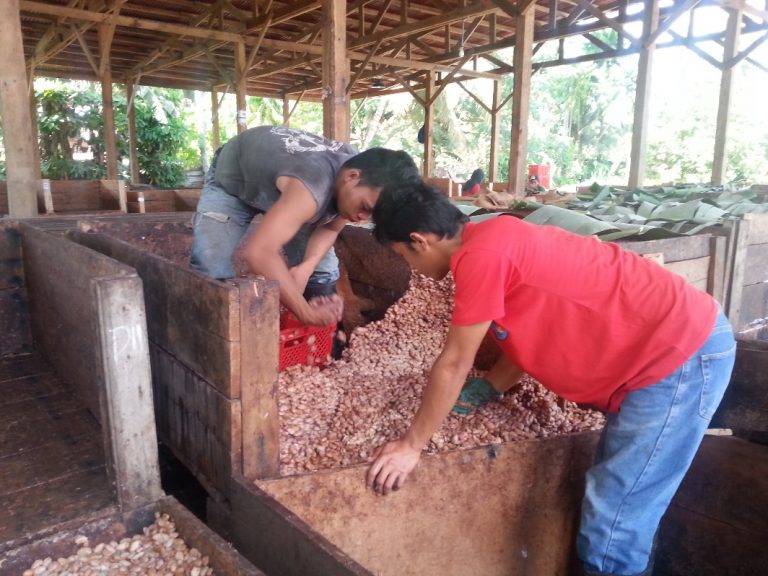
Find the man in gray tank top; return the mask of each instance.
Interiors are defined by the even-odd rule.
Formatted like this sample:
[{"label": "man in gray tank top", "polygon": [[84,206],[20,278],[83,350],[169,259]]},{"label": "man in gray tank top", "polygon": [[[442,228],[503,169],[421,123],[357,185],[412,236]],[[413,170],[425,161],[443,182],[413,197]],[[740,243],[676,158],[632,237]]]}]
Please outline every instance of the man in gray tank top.
[{"label": "man in gray tank top", "polygon": [[339,276],[338,263],[333,247],[336,237],[346,223],[368,220],[382,188],[391,183],[418,179],[420,175],[411,157],[406,152],[375,148],[359,153],[349,144],[330,140],[304,131],[283,127],[263,126],[250,129],[231,139],[218,150],[209,169],[195,216],[191,268],[221,279],[235,276],[232,260],[236,247],[250,272],[279,281],[281,301],[305,324],[328,325],[341,319],[341,303],[335,293],[335,284]]}]

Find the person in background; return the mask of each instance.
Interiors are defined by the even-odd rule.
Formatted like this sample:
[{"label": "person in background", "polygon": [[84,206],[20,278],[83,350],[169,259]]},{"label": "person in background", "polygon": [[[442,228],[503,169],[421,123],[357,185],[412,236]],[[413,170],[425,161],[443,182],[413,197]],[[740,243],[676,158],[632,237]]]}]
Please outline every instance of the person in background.
[{"label": "person in background", "polygon": [[525,188],[526,196],[536,195],[546,191],[545,187],[540,184],[536,175],[532,174],[529,177],[529,178]]},{"label": "person in background", "polygon": [[[595,461],[587,474],[576,548],[586,576],[629,575],[649,576],[653,569],[653,550],[658,525],[690,464],[728,384],[736,354],[732,328],[715,300],[672,272],[613,243],[576,235],[555,227],[534,225],[506,215],[473,224],[439,192],[419,182],[383,190],[373,212],[376,238],[402,256],[414,270],[439,280],[451,272],[455,283],[455,306],[445,344],[431,370],[420,406],[403,438],[375,448],[366,481],[371,488],[383,494],[401,488],[420,458],[421,452],[452,409],[463,414],[499,397],[526,372],[563,398],[606,411],[607,417]],[[478,348],[488,333],[503,352],[500,361],[483,377],[464,384]]]},{"label": "person in background", "polygon": [[480,184],[484,181],[484,173],[482,169],[478,168],[473,171],[469,179],[462,186],[461,195],[475,195],[479,193],[481,188]]},{"label": "person in background", "polygon": [[345,223],[368,220],[381,188],[391,183],[419,179],[419,171],[408,153],[381,148],[373,148],[360,153],[348,144],[331,140],[300,130],[274,126],[263,126],[249,129],[228,141],[216,152],[206,178],[194,220],[191,268],[219,279],[234,277],[232,254],[241,242],[242,256],[251,272],[279,282],[281,302],[305,324],[329,325],[340,320],[343,306],[335,292],[335,285],[339,275],[338,262],[332,245]]}]

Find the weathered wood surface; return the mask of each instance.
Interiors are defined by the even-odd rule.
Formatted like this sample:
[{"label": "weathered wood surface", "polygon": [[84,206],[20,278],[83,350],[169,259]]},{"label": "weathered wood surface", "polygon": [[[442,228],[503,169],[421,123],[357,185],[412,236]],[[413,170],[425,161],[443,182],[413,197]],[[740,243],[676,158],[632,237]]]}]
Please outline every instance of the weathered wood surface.
[{"label": "weathered wood surface", "polygon": [[0,574],[19,575],[37,559],[67,557],[76,553],[79,547],[74,540],[79,536],[86,536],[91,546],[133,536],[154,521],[154,513],[168,514],[175,525],[179,535],[190,548],[196,548],[209,559],[209,565],[218,576],[265,576],[260,571],[173,498],[167,495],[141,511],[144,513],[125,518],[113,510],[97,513],[84,511],[81,517],[62,524],[51,530],[43,531],[25,540],[0,544],[0,549],[4,562],[0,567]]},{"label": "weathered wood surface", "polygon": [[768,447],[729,437],[706,437],[693,463],[661,524],[655,574],[667,576],[725,576],[764,576],[768,564],[768,548],[764,545],[768,538],[768,516],[765,512],[768,508]]},{"label": "weathered wood surface", "polygon": [[228,398],[172,355],[153,342],[150,343],[155,411],[159,438],[194,475],[214,498],[223,502],[227,500],[232,472],[242,459],[242,429],[240,400]]},{"label": "weathered wood surface", "polygon": [[219,282],[204,275],[178,266],[159,256],[145,252],[126,242],[102,234],[73,231],[72,236],[75,241],[135,268],[144,283],[148,331],[150,339],[163,349],[171,351],[178,360],[196,372],[228,398],[240,398],[240,314],[238,306],[239,291],[235,285]]},{"label": "weathered wood surface", "polygon": [[241,384],[242,408],[242,472],[245,477],[251,479],[277,476],[279,472],[279,445],[280,427],[278,407],[279,332],[279,283],[241,279],[236,281],[239,292],[242,362],[240,374],[243,380]]},{"label": "weathered wood surface", "polygon": [[145,221],[147,217],[137,217],[134,221],[118,220],[80,221],[79,229],[84,232],[99,232],[111,237],[118,238],[143,250],[167,259],[184,268],[188,268],[191,253],[192,237],[192,231],[191,220],[168,222]]},{"label": "weathered wood surface", "polygon": [[106,422],[102,404],[104,379],[98,351],[99,328],[91,290],[92,279],[98,277],[136,275],[133,270],[98,253],[22,223],[20,228],[22,235],[25,274],[30,302],[30,316],[35,345],[53,365],[59,375],[74,386],[93,414],[102,422]]},{"label": "weathered wood surface", "polygon": [[95,511],[113,507],[114,497],[107,475],[100,427],[71,388],[59,378],[38,354],[0,359],[0,420],[3,424],[3,432],[0,436],[0,526],[0,551],[4,542],[22,540],[30,534],[82,515],[84,511]]},{"label": "weathered wood surface", "polygon": [[142,284],[137,275],[93,279],[91,296],[95,301],[105,388],[102,392],[110,426],[105,427],[111,447],[112,462],[108,469],[113,477],[121,509],[131,510],[154,502],[161,496],[160,477],[152,396],[151,374]]},{"label": "weathered wood surface", "polygon": [[[273,480],[256,481],[258,486],[361,565],[375,574],[420,575],[465,575],[470,561],[471,573],[489,576],[516,574],[547,575],[568,574],[573,558],[573,547],[585,472],[592,460],[598,433],[585,433],[426,456],[403,489],[386,497],[377,496],[364,485],[365,465]],[[237,517],[237,510],[247,503],[238,501],[232,512]],[[264,545],[269,545],[269,536],[264,536]]]},{"label": "weathered wood surface", "polygon": [[699,235],[653,240],[637,241],[623,241],[618,244],[623,248],[638,254],[663,253],[665,264],[687,260],[709,257],[711,249],[709,243],[710,235],[703,234]]},{"label": "weathered wood surface", "polygon": [[714,416],[711,426],[733,429],[734,435],[768,444],[768,340],[740,340],[737,345],[737,354],[731,381],[726,391],[720,406]]},{"label": "weathered wood surface", "polygon": [[243,555],[269,574],[279,574],[283,576],[372,576],[372,572],[360,565],[311,527],[306,522],[254,484],[241,477],[236,477],[233,481],[232,511],[230,528],[234,545]]},{"label": "weathered wood surface", "polygon": [[28,299],[24,278],[21,249],[21,239],[16,221],[0,221],[0,358],[7,355],[29,353],[32,349],[32,338],[29,321]]}]

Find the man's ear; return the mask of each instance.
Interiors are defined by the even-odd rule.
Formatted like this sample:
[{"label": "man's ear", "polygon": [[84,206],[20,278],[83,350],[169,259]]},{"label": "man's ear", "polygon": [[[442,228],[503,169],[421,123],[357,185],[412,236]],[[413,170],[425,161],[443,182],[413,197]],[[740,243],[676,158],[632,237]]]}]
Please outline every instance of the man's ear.
[{"label": "man's ear", "polygon": [[429,247],[430,245],[429,239],[424,234],[417,232],[413,232],[409,234],[409,236],[413,249],[417,251],[422,251]]},{"label": "man's ear", "polygon": [[341,173],[343,183],[347,183],[355,181],[359,181],[361,177],[361,170],[357,168],[345,168]]}]

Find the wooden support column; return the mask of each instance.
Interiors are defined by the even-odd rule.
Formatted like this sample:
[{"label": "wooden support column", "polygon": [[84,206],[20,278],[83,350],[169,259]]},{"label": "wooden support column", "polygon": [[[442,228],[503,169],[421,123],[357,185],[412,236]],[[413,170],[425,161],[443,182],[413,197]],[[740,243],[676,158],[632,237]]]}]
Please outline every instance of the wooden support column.
[{"label": "wooden support column", "polygon": [[220,136],[219,113],[219,102],[216,88],[212,85],[211,90],[211,103],[212,125],[212,145],[215,152],[220,146]]},{"label": "wooden support column", "polygon": [[346,52],[346,12],[347,4],[346,0],[323,0],[322,6],[323,12],[323,62],[322,66],[323,98],[323,128],[324,136],[331,139],[345,142],[349,140],[350,103],[347,91],[350,75],[350,64]]},{"label": "wooden support column", "polygon": [[435,91],[435,73],[432,71],[426,71],[424,102],[424,123],[423,164],[422,169],[424,178],[430,177],[433,164],[433,120],[432,111],[433,95]]},{"label": "wooden support column", "polygon": [[283,100],[283,126],[288,127],[290,126],[290,121],[291,109],[288,95],[284,95]]},{"label": "wooden support column", "polygon": [[117,161],[112,85],[112,75],[110,57],[112,39],[114,32],[114,25],[104,24],[99,26],[100,68],[100,77],[102,96],[104,127],[104,136],[106,175],[107,179],[114,180],[118,179]]},{"label": "wooden support column", "polygon": [[236,107],[237,113],[237,133],[239,134],[243,132],[248,128],[247,123],[247,106],[246,81],[247,77],[246,70],[246,61],[245,44],[239,41],[235,46]]},{"label": "wooden support column", "polygon": [[727,166],[726,150],[729,119],[733,89],[734,67],[733,60],[737,54],[742,20],[742,11],[738,9],[727,8],[729,17],[727,26],[723,59],[723,65],[720,88],[712,176],[712,184],[723,184],[725,180],[725,174]]},{"label": "wooden support column", "polygon": [[34,148],[37,144],[33,141],[28,92],[28,83],[24,58],[18,0],[4,0],[0,5],[0,53],[5,54],[0,60],[0,113],[2,117],[4,146],[6,155],[8,199],[9,215],[13,218],[29,218],[37,215],[37,192],[39,184],[36,175]]},{"label": "wooden support column", "polygon": [[516,197],[524,197],[527,169],[527,152],[528,122],[530,103],[530,89],[532,70],[531,64],[534,28],[534,11],[531,4],[527,9],[516,18],[516,42],[514,50],[514,77],[511,140],[509,163],[509,186],[508,191]]},{"label": "wooden support column", "polygon": [[634,116],[628,187],[637,188],[642,186],[644,180],[646,164],[646,147],[648,131],[649,109],[649,102],[651,94],[651,80],[655,50],[655,41],[648,43],[647,41],[658,27],[659,19],[659,0],[648,0],[644,5],[644,20],[642,42],[639,58],[634,109]]},{"label": "wooden support column", "polygon": [[140,183],[140,177],[138,155],[135,110],[135,85],[132,80],[126,83],[127,120],[128,126],[129,144],[130,166],[131,184],[136,185]]},{"label": "wooden support column", "polygon": [[500,109],[501,80],[493,80],[493,98],[491,108],[491,130],[490,153],[490,159],[488,173],[488,181],[493,182],[498,181],[498,166],[499,160],[498,155],[500,128],[499,107]]}]

